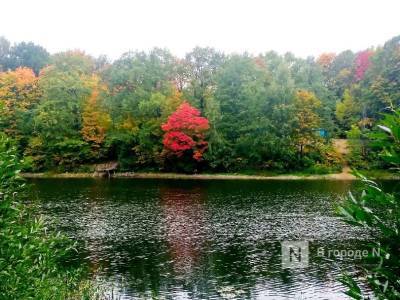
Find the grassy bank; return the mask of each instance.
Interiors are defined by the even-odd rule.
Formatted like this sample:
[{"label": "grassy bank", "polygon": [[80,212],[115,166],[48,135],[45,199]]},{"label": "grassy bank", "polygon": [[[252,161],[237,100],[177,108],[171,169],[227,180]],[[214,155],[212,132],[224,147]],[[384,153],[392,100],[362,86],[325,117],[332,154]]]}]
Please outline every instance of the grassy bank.
[{"label": "grassy bank", "polygon": [[[111,176],[114,178],[128,178],[151,179],[177,179],[200,180],[301,180],[305,179],[310,180],[319,180],[323,179],[330,180],[338,180],[347,179],[352,180],[356,178],[348,173],[344,178],[341,173],[337,174],[316,175],[296,174],[265,175],[229,174],[190,174],[168,173],[145,173],[141,172],[137,173],[133,172],[125,172],[123,173],[116,173]],[[92,178],[94,177],[93,173],[23,173],[22,176],[26,178]]]},{"label": "grassy bank", "polygon": [[[256,172],[252,173],[246,172],[245,174],[239,173],[204,174],[192,174],[170,173],[148,172],[119,172],[112,174],[112,178],[127,178],[150,179],[176,179],[199,180],[357,180],[357,178],[351,174],[351,170],[344,170],[340,173],[322,174],[310,174],[298,172],[287,174],[281,174],[270,172]],[[89,172],[53,173],[55,172],[46,172],[42,173],[22,173],[21,175],[26,178],[91,178],[95,177],[93,173]],[[400,180],[400,176],[387,170],[367,170],[360,173],[371,179],[384,180]]]}]

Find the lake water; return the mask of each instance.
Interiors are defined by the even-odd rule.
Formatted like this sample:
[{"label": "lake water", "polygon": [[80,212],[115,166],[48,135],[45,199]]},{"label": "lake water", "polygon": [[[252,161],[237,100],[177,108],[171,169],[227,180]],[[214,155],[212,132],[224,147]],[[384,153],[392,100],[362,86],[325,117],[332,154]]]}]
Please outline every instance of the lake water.
[{"label": "lake water", "polygon": [[[44,215],[56,218],[61,231],[83,243],[82,259],[88,262],[92,277],[103,285],[113,299],[347,299],[342,292],[345,288],[336,280],[342,272],[357,273],[357,258],[328,256],[327,251],[368,249],[366,233],[345,224],[335,216],[335,208],[340,200],[356,183],[343,181],[223,181],[116,179],[112,180],[90,179],[32,179],[34,192],[40,200],[40,206]],[[309,251],[308,265],[303,268],[282,268],[281,253],[281,241],[308,241]]]}]

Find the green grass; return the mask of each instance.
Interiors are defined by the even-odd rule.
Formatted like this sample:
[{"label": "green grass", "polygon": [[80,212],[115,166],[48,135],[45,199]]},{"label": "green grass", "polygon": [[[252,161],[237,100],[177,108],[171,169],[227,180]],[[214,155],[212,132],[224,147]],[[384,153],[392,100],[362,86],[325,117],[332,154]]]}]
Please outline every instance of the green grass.
[{"label": "green grass", "polygon": [[391,170],[373,169],[371,170],[360,170],[359,173],[361,173],[363,175],[368,178],[377,179],[400,179],[400,177],[399,173]]}]

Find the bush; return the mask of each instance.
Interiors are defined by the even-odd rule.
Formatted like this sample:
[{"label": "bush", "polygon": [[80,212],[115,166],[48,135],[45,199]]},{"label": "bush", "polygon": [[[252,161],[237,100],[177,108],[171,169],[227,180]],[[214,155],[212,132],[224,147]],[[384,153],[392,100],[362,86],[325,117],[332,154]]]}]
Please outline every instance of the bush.
[{"label": "bush", "polygon": [[32,208],[23,203],[25,186],[23,181],[19,174],[20,163],[17,158],[15,148],[9,139],[0,134],[0,283],[0,299],[66,299],[79,296],[76,291],[80,291],[81,296],[85,294],[88,288],[81,289],[83,282],[81,280],[84,273],[82,269],[67,263],[72,257],[76,255],[75,244],[65,236],[48,232],[42,218],[33,215]]},{"label": "bush", "polygon": [[[371,248],[380,249],[380,256],[370,255],[364,262],[365,264],[362,269],[377,299],[400,299],[400,197],[385,193],[379,188],[377,184],[363,177],[364,191],[357,197],[350,193],[345,203],[340,208],[340,214],[345,221],[350,224],[366,228],[375,239],[371,244]],[[345,293],[355,299],[367,299],[358,285],[355,279],[345,274],[341,281],[350,289]]]},{"label": "bush", "polygon": [[[350,224],[366,228],[374,238],[371,246],[380,249],[380,256],[368,256],[362,269],[375,296],[379,299],[400,299],[400,196],[397,194],[392,195],[384,192],[379,188],[377,184],[359,175],[363,180],[364,186],[364,190],[360,195],[356,196],[350,193],[346,200],[339,209],[340,215],[344,220]],[[381,132],[375,134],[375,142],[382,150],[381,157],[384,162],[391,165],[398,170],[400,166],[400,109],[387,116],[381,121],[383,125],[379,125]],[[355,299],[367,299],[358,285],[355,279],[348,275],[342,277],[342,282],[350,289],[345,293]]]},{"label": "bush", "polygon": [[313,165],[304,171],[306,172],[304,173],[315,174],[328,174],[333,173],[334,169],[326,165],[317,163]]}]

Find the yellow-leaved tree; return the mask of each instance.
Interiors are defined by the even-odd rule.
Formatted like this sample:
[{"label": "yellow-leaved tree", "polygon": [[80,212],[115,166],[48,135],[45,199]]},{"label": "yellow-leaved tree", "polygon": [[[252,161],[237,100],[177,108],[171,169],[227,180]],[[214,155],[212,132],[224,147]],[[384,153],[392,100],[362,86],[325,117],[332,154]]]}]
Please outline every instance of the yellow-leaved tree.
[{"label": "yellow-leaved tree", "polygon": [[16,140],[19,141],[22,135],[22,131],[27,130],[26,126],[30,125],[29,122],[25,122],[27,115],[39,98],[40,94],[37,83],[38,79],[32,69],[28,68],[17,68],[15,71],[0,72],[0,129],[7,134],[11,136]]},{"label": "yellow-leaved tree", "polygon": [[91,145],[93,157],[98,157],[101,146],[105,139],[107,130],[108,130],[111,124],[111,116],[102,108],[101,101],[102,94],[107,93],[107,86],[101,82],[99,77],[94,74],[86,84],[92,91],[83,104],[82,121],[82,127],[81,132],[83,139]]},{"label": "yellow-leaved tree", "polygon": [[294,131],[293,136],[295,145],[300,156],[302,158],[307,147],[315,148],[320,140],[320,138],[317,133],[317,131],[319,128],[321,120],[316,110],[321,106],[321,102],[314,93],[304,90],[299,90],[296,94],[294,101],[296,126],[294,127]]}]

